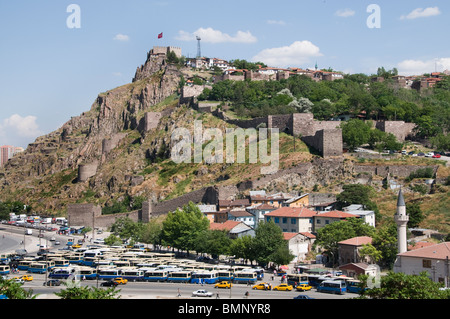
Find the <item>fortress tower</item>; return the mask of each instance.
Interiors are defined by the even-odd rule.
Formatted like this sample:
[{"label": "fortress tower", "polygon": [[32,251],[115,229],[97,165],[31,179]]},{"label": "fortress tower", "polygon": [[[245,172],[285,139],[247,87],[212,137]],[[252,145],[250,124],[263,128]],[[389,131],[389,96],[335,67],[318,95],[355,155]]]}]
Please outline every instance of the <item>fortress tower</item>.
[{"label": "fortress tower", "polygon": [[402,253],[407,251],[407,225],[409,217],[406,213],[406,207],[401,189],[400,189],[398,197],[396,214],[394,215],[394,219],[397,225],[398,248],[398,254]]}]

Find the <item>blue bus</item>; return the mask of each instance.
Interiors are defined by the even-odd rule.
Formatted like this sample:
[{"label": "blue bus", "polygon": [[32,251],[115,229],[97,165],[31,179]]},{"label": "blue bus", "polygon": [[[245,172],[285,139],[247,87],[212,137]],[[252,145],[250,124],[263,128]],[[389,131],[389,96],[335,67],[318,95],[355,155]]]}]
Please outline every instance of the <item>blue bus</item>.
[{"label": "blue bus", "polygon": [[317,287],[317,291],[320,292],[330,293],[341,294],[345,294],[347,290],[345,281],[335,280],[325,280]]},{"label": "blue bus", "polygon": [[0,265],[0,275],[6,275],[10,274],[10,266],[8,265]]},{"label": "blue bus", "polygon": [[144,271],[137,268],[134,268],[131,267],[127,268],[121,268],[120,271],[121,277],[128,280],[133,282],[136,281],[143,281],[144,279]]},{"label": "blue bus", "polygon": [[304,284],[309,284],[308,275],[302,274],[288,274],[287,277],[287,282],[289,285],[293,285],[295,288],[297,285]]},{"label": "blue bus", "polygon": [[175,272],[170,272],[168,275],[167,281],[170,282],[180,282],[189,283],[191,280],[192,276],[192,272],[190,271],[173,271]]},{"label": "blue bus", "polygon": [[222,281],[230,281],[230,283],[233,279],[234,278],[233,273],[231,270],[218,270],[217,273],[217,277],[219,282]]},{"label": "blue bus", "polygon": [[74,254],[76,255],[71,255],[65,256],[65,259],[69,261],[70,264],[83,264],[83,257],[82,255]]},{"label": "blue bus", "polygon": [[[355,279],[356,280],[348,280],[347,283],[347,291],[350,293],[355,293],[359,294],[360,293],[362,289],[360,286],[361,282],[360,281]],[[366,287],[365,290],[367,289]]]},{"label": "blue bus", "polygon": [[77,267],[75,273],[76,278],[80,280],[86,279],[87,280],[92,280],[97,279],[97,273],[95,268],[89,267]]},{"label": "blue bus", "polygon": [[31,264],[35,262],[34,260],[21,260],[20,262],[19,260],[18,267],[16,267],[20,270],[24,270],[27,271]]},{"label": "blue bus", "polygon": [[120,270],[116,268],[99,268],[98,271],[98,279],[107,280],[115,279],[116,278],[121,277]]},{"label": "blue bus", "polygon": [[53,268],[51,273],[49,274],[49,278],[54,279],[66,279],[74,273],[74,269],[70,267],[64,267],[60,268],[57,267]]},{"label": "blue bus", "polygon": [[248,269],[246,270],[236,271],[234,274],[233,282],[238,283],[243,283],[248,284],[248,283],[252,284],[256,283],[257,279],[257,275],[258,276],[256,272],[250,269],[249,271]]},{"label": "blue bus", "polygon": [[33,262],[35,263],[31,263],[26,272],[33,273],[43,274],[47,272],[48,268],[47,264],[42,262]]},{"label": "blue bus", "polygon": [[204,284],[214,284],[218,282],[218,280],[217,271],[209,271],[203,270],[205,271],[195,271],[192,275],[191,283]]},{"label": "blue bus", "polygon": [[156,269],[152,270],[147,270],[144,272],[144,276],[143,280],[146,281],[154,281],[156,282],[167,281],[169,272],[166,270],[159,270]]}]

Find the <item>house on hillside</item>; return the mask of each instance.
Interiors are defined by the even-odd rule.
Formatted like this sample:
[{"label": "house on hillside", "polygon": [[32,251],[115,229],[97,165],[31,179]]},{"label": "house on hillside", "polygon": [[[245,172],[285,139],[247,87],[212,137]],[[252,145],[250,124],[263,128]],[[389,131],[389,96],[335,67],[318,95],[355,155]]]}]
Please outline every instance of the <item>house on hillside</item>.
[{"label": "house on hillside", "polygon": [[253,228],[255,227],[256,219],[256,218],[253,214],[249,213],[246,209],[242,208],[235,208],[237,209],[232,209],[228,211],[228,220],[236,221],[240,221]]},{"label": "house on hillside", "polygon": [[272,220],[276,225],[280,227],[283,232],[290,232],[294,233],[307,232],[313,232],[314,221],[314,217],[317,213],[305,207],[282,207],[266,214],[265,213],[265,218],[268,222]]},{"label": "house on hillside", "polygon": [[288,242],[288,247],[291,252],[295,257],[292,262],[300,262],[305,260],[307,255],[311,248],[312,244],[315,240],[315,236],[310,233],[300,233],[284,232],[283,235],[284,239]]},{"label": "house on hillside", "polygon": [[397,254],[397,258],[394,265],[394,272],[401,272],[410,275],[417,275],[423,272],[427,272],[430,279],[436,282],[444,283],[445,287],[450,287],[450,242],[443,242],[441,243]]},{"label": "house on hillside", "polygon": [[255,216],[255,224],[254,228],[257,228],[259,222],[264,221],[264,215],[268,213],[277,209],[277,208],[271,205],[267,204],[258,204],[256,205],[250,206],[246,208],[247,211],[254,216]]},{"label": "house on hillside", "polygon": [[364,220],[365,223],[371,226],[375,227],[375,212],[370,210],[365,210],[363,205],[357,204],[353,204],[343,208],[342,210],[351,214],[357,215]]},{"label": "house on hillside", "polygon": [[367,258],[362,258],[359,252],[363,245],[370,244],[372,243],[372,238],[367,236],[362,236],[360,237],[355,237],[342,241],[338,242],[338,251],[339,257],[338,261],[339,265],[347,264],[351,263],[368,262]]},{"label": "house on hillside", "polygon": [[360,275],[368,275],[376,278],[379,273],[379,268],[377,265],[364,263],[360,262],[362,263],[350,263],[339,266],[339,270],[341,270],[345,276],[356,278]]},{"label": "house on hillside", "polygon": [[292,207],[308,207],[309,205],[309,195],[308,193],[293,197],[289,199],[284,202],[283,206]]},{"label": "house on hillside", "polygon": [[245,198],[245,199],[225,200],[219,200],[218,207],[219,205],[219,211],[222,210],[238,208],[246,209],[244,208],[251,205],[249,199]]},{"label": "house on hillside", "polygon": [[223,223],[210,223],[210,225],[209,229],[212,230],[222,230],[226,231],[231,239],[235,239],[246,235],[249,235],[253,237],[255,234],[253,228],[252,228],[244,223],[239,221],[235,221],[229,220]]},{"label": "house on hillside", "polygon": [[314,217],[314,232],[316,232],[321,228],[326,226],[327,225],[337,221],[341,221],[346,219],[349,218],[359,218],[359,216],[357,215],[345,212],[335,210],[333,211],[317,212],[315,216]]}]

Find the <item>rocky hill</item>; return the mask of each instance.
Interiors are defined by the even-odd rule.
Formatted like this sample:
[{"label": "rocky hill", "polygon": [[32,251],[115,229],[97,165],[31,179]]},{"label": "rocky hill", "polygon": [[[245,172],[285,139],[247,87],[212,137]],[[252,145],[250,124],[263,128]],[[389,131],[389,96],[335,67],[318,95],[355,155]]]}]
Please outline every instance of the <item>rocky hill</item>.
[{"label": "rocky hill", "polygon": [[[324,159],[312,152],[302,141],[284,133],[280,134],[280,160],[279,171],[273,175],[264,175],[260,173],[261,164],[211,164],[201,163],[175,164],[170,160],[171,132],[180,127],[192,129],[194,120],[201,120],[204,127],[218,128],[223,131],[232,125],[208,112],[199,112],[188,105],[180,103],[180,84],[183,78],[189,75],[190,70],[168,63],[164,56],[148,53],[146,62],[138,68],[132,82],[100,94],[87,112],[72,118],[57,130],[39,138],[28,146],[26,151],[10,160],[0,172],[1,200],[19,200],[31,205],[36,212],[49,215],[64,214],[68,204],[90,202],[105,206],[138,197],[157,202],[208,186],[227,186],[238,191],[247,191],[251,188],[298,193],[320,188],[328,192],[339,192],[345,183],[363,182],[380,187],[388,173],[400,177],[405,177],[416,168],[412,166],[364,163],[344,157]],[[235,196],[237,192],[230,192],[230,196]]]}]

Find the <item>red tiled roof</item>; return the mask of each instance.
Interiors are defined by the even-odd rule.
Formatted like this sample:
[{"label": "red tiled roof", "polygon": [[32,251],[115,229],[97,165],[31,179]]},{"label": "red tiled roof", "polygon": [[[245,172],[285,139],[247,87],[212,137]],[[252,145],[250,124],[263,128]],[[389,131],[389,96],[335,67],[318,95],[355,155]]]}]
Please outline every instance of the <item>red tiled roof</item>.
[{"label": "red tiled roof", "polygon": [[399,254],[399,256],[417,257],[421,258],[440,259],[446,259],[444,258],[450,257],[450,242],[444,242],[442,243],[430,246],[409,251]]},{"label": "red tiled roof", "polygon": [[338,218],[345,218],[358,217],[357,215],[335,210],[336,211],[320,212],[317,215],[317,217],[321,217]]},{"label": "red tiled roof", "polygon": [[222,223],[210,223],[210,227],[209,225],[210,230],[225,230],[229,231],[231,230],[239,224],[242,222],[238,221],[227,220],[226,222]]},{"label": "red tiled roof", "polygon": [[366,244],[371,244],[372,242],[372,238],[367,236],[361,236],[359,237],[355,237],[345,240],[338,242],[338,244],[342,244],[349,245],[358,246]]},{"label": "red tiled roof", "polygon": [[436,245],[435,243],[427,242],[418,242],[413,245],[408,245],[408,250],[413,250],[422,248],[431,246]]},{"label": "red tiled roof", "polygon": [[296,218],[304,217],[306,217],[305,218],[314,216],[318,214],[316,212],[304,207],[282,207],[280,208],[275,210],[264,215],[267,216],[288,217],[298,217]]}]

